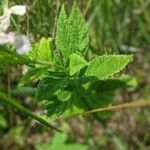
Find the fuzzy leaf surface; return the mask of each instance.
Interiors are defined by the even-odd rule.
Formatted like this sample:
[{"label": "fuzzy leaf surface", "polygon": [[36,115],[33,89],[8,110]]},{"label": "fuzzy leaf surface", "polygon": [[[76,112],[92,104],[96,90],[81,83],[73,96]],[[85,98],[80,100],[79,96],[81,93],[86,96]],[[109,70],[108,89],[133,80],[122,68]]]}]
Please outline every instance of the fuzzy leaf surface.
[{"label": "fuzzy leaf surface", "polygon": [[75,32],[73,27],[70,23],[68,18],[67,17],[64,6],[61,9],[59,18],[57,23],[56,40],[56,46],[58,50],[60,50],[66,62],[67,58],[68,60],[69,55],[75,52],[75,38],[76,40],[75,36],[76,32]]},{"label": "fuzzy leaf surface", "polygon": [[78,72],[84,67],[88,65],[88,61],[87,63],[85,59],[84,61],[84,58],[79,55],[74,53],[75,54],[71,54],[69,58],[70,59],[69,64],[69,68],[70,74],[71,76]]},{"label": "fuzzy leaf surface", "polygon": [[85,74],[87,75],[85,76],[94,76],[101,80],[107,79],[109,77],[114,75],[114,74],[119,72],[125,68],[130,61],[131,63],[132,57],[132,55],[102,55],[104,56],[100,56],[92,60],[89,66],[88,66],[87,70]]},{"label": "fuzzy leaf surface", "polygon": [[88,49],[89,38],[88,35],[88,29],[84,18],[76,2],[75,1],[71,12],[70,18],[69,18],[71,23],[73,26],[77,35],[75,36],[76,40],[75,40],[77,48],[77,53],[83,56],[85,56],[86,53]]}]

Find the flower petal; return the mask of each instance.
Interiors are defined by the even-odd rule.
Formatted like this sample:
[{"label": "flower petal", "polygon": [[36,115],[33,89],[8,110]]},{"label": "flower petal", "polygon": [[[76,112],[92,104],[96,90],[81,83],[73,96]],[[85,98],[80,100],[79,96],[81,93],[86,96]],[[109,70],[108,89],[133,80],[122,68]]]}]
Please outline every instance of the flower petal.
[{"label": "flower petal", "polygon": [[4,33],[0,33],[0,45],[3,45],[9,43],[8,35]]},{"label": "flower petal", "polygon": [[29,36],[21,35],[17,35],[15,39],[15,43],[13,44],[16,48],[18,54],[24,54],[28,52],[30,50],[31,46],[30,41],[28,37]]},{"label": "flower petal", "polygon": [[16,39],[16,33],[14,32],[9,32],[8,35],[8,39],[10,44],[14,44]]},{"label": "flower petal", "polygon": [[6,31],[10,24],[10,19],[11,13],[9,9],[7,8],[4,9],[4,13],[1,17],[0,15],[0,30],[1,32]]},{"label": "flower petal", "polygon": [[18,5],[11,7],[10,10],[12,14],[19,15],[21,16],[25,14],[26,12],[26,6],[24,5]]},{"label": "flower petal", "polygon": [[2,31],[6,31],[8,28],[10,24],[10,18],[6,18],[1,22],[0,23],[0,29],[1,33]]}]

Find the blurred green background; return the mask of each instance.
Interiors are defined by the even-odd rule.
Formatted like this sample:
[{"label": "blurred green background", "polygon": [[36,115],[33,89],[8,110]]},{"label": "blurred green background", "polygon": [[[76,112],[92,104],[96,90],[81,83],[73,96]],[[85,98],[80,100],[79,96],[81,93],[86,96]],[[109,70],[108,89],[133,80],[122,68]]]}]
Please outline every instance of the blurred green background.
[{"label": "blurred green background", "polygon": [[[33,150],[31,149],[40,150],[73,150],[78,148],[78,150],[128,150],[150,150],[150,113],[149,108],[130,110],[123,110],[116,113],[112,116],[100,122],[96,121],[92,116],[82,117],[83,116],[63,120],[59,120],[55,123],[63,128],[67,131],[63,134],[56,133],[36,123],[25,116],[14,110],[13,114],[15,115],[12,126],[9,125],[9,120],[8,115],[5,111],[5,105],[0,105],[0,149],[9,150]],[[126,72],[136,77],[139,84],[136,89],[124,89],[116,94],[116,103],[142,99],[149,100],[150,98],[150,39],[150,0],[77,0],[79,6],[87,22],[89,28],[90,42],[89,46],[91,55],[98,55],[114,53],[124,54],[125,53],[134,53],[134,61],[128,68]],[[27,14],[20,18],[15,16],[11,19],[12,23],[10,30],[17,30],[18,33],[27,33],[33,43],[44,37],[51,37],[55,38],[56,22],[58,18],[60,8],[64,2],[69,14],[73,1],[74,0],[10,0],[9,3],[10,6],[17,4],[24,4],[27,6],[28,10]],[[42,108],[35,103],[32,96],[18,96],[18,98],[24,99],[22,103],[40,114]],[[20,77],[19,73],[16,74],[16,68],[12,68],[10,74],[11,84],[15,87]],[[1,69],[0,78],[0,87],[7,87],[7,81],[6,76],[9,72]],[[0,10],[2,15],[2,7],[3,1],[0,1]]]},{"label": "blurred green background", "polygon": [[[78,3],[86,19],[88,25],[91,38],[91,50],[96,52],[110,50],[110,48],[113,52],[124,51],[139,51],[137,50],[149,51],[150,35],[150,0],[133,0],[135,1],[127,0],[126,1],[120,0],[81,0],[83,1],[78,0]],[[64,2],[69,13],[71,7],[74,0],[32,0],[34,1],[29,0],[23,1],[19,0],[15,0],[11,3],[22,4],[26,4],[28,7],[28,13],[23,21],[22,20],[23,31],[33,35],[33,37],[37,39],[43,36],[54,36],[54,32],[57,18],[59,13],[60,7]]]}]

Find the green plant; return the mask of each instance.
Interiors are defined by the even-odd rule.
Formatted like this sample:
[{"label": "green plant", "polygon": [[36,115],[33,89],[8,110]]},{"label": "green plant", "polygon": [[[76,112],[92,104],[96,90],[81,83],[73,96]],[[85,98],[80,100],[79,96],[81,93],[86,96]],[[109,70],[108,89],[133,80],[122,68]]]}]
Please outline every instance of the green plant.
[{"label": "green plant", "polygon": [[[22,86],[35,78],[40,80],[39,84],[36,91],[36,97],[37,101],[42,101],[47,109],[47,115],[52,119],[56,118],[63,114],[65,116],[71,116],[88,110],[97,108],[105,106],[112,103],[115,90],[124,86],[135,86],[136,84],[135,79],[129,76],[118,76],[117,72],[118,73],[126,67],[128,63],[132,61],[132,55],[107,55],[99,56],[95,58],[91,59],[88,52],[89,50],[89,39],[87,26],[85,21],[76,3],[74,3],[70,16],[67,15],[64,6],[62,6],[59,17],[57,23],[57,27],[56,38],[55,43],[56,47],[55,51],[51,38],[42,38],[39,43],[35,43],[30,51],[26,56],[17,54],[15,52],[11,51],[9,47],[3,47],[0,52],[0,56],[1,64],[25,64],[29,69],[27,73],[23,77],[19,83],[20,86]],[[103,117],[102,113],[98,113],[99,117]],[[7,98],[5,96],[5,102]]]},{"label": "green plant", "polygon": [[86,23],[76,3],[74,3],[70,16],[68,17],[65,10],[64,6],[62,6],[61,10],[57,24],[56,41],[56,50],[53,52],[51,47],[52,43],[51,40],[44,38],[38,43],[34,45],[28,56],[34,61],[47,62],[47,66],[44,65],[46,64],[36,65],[30,68],[28,73],[20,80],[24,82],[37,77],[40,79],[36,94],[36,100],[44,102],[47,109],[48,117],[55,118],[63,114],[67,116],[73,115],[87,110],[104,106],[112,102],[113,98],[114,90],[123,86],[128,85],[134,80],[133,78],[128,76],[120,77],[114,75],[124,69],[128,63],[132,60],[132,55],[104,55],[90,60],[88,53],[89,47],[88,48],[89,42],[88,31]]},{"label": "green plant", "polygon": [[67,138],[68,138],[66,134],[58,133],[56,133],[53,138],[51,143],[46,144],[42,144],[36,145],[36,150],[45,150],[43,149],[52,150],[61,150],[59,149],[64,150],[70,150],[74,149],[83,150],[87,150],[87,146],[85,145],[75,143],[71,143],[67,142]]}]

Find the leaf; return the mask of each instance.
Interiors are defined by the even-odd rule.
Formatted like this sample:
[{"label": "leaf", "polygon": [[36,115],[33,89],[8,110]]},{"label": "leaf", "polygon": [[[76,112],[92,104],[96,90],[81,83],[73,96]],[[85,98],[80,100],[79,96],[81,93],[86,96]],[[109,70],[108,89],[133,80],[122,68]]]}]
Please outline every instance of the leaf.
[{"label": "leaf", "polygon": [[75,44],[75,37],[76,31],[75,33],[74,29],[70,23],[67,17],[64,6],[64,4],[61,9],[59,18],[57,23],[56,40],[56,45],[57,49],[61,51],[63,56],[64,56],[64,59],[66,62],[70,54],[74,53],[75,52],[75,48],[76,48],[74,44]]},{"label": "leaf", "polygon": [[114,75],[114,74],[119,72],[126,67],[126,66],[132,59],[132,55],[103,55],[105,56],[101,56],[97,58],[93,59],[88,67],[86,72],[85,75],[88,76],[94,76],[101,80],[106,79],[111,76]]},{"label": "leaf", "polygon": [[72,105],[71,101],[67,101],[63,102],[55,98],[52,98],[54,99],[50,99],[52,100],[46,103],[47,112],[47,116],[51,119],[52,119],[52,120],[57,118],[61,115],[68,109],[72,106]]},{"label": "leaf", "polygon": [[[114,91],[106,91],[102,93],[97,90],[93,89],[92,94],[91,91],[85,91],[83,99],[85,105],[84,106],[82,109],[86,112],[87,111],[94,109],[102,108],[107,106],[113,102],[114,96]],[[103,112],[99,112],[95,113],[96,116],[101,119],[104,119],[111,116],[112,114],[113,113],[109,111],[105,111]],[[82,92],[84,92],[83,90]]]},{"label": "leaf", "polygon": [[87,150],[88,149],[87,146],[81,144],[75,143],[66,142],[68,138],[66,134],[62,133],[56,133],[52,140],[52,142],[50,148],[52,150],[76,150],[74,149],[83,150]]},{"label": "leaf", "polygon": [[51,147],[52,150],[57,150],[59,146],[60,147],[64,144],[65,144],[66,139],[67,141],[67,135],[63,133],[56,133],[53,138],[52,140]]},{"label": "leaf", "polygon": [[52,61],[52,48],[51,50],[52,44],[52,39],[50,38],[47,39],[43,37],[40,41],[39,43],[34,44],[32,49],[29,53],[28,56],[34,60],[43,61],[53,62]]},{"label": "leaf", "polygon": [[88,36],[88,32],[86,24],[84,19],[76,3],[74,3],[73,8],[71,12],[71,15],[68,19],[67,17],[64,6],[61,9],[59,18],[57,24],[56,41],[56,45],[57,49],[61,51],[65,61],[66,62],[71,54],[76,53],[82,56],[85,56],[86,52],[87,52],[89,39]]},{"label": "leaf", "polygon": [[71,54],[69,57],[70,61],[69,62],[69,68],[70,74],[71,76],[78,72],[84,67],[88,65],[88,62],[85,61],[84,58],[83,58],[77,54],[73,53],[75,54]]},{"label": "leaf", "polygon": [[64,102],[57,99],[58,98],[53,98],[52,100],[47,102],[46,106],[47,110],[47,113],[48,117],[52,118],[50,119],[55,119],[61,115],[64,117],[68,117],[74,115],[74,114],[78,114],[79,112],[83,112],[84,108],[83,110],[84,105],[81,99],[80,98],[79,92],[77,95],[77,92],[73,92],[70,94],[72,94],[70,99],[66,101],[64,101]]},{"label": "leaf", "polygon": [[124,76],[117,78],[113,78],[105,80],[98,80],[96,81],[91,83],[89,87],[89,91],[94,89],[98,91],[97,92],[103,93],[105,92],[114,91],[120,88],[125,87],[133,87],[133,88],[137,86],[137,83],[134,77],[128,76]]},{"label": "leaf", "polygon": [[9,48],[5,46],[3,46],[1,47],[0,45],[0,65],[4,66],[2,65],[8,64],[19,65],[17,64],[24,65],[31,66],[29,65],[33,64],[33,61],[29,59],[26,55],[20,55],[16,53],[13,51],[9,50]]},{"label": "leaf", "polygon": [[[74,95],[74,91],[72,94],[71,92],[66,94],[69,94],[65,97],[68,97],[66,101],[63,101],[65,100],[61,98],[63,97],[59,97],[59,99],[57,94],[57,97],[51,97],[51,99],[47,100],[45,104],[46,105],[47,113],[48,117],[51,119],[55,119],[61,115],[66,116],[64,117],[72,116],[72,115],[82,111],[81,109],[75,106],[75,103],[77,103],[79,107],[80,107],[82,102],[80,98],[79,99],[79,95]],[[55,94],[56,95],[58,91],[56,91]],[[63,90],[61,91],[65,91],[67,90]],[[59,91],[61,89],[60,87]]]},{"label": "leaf", "polygon": [[71,92],[66,90],[60,90],[60,89],[54,93],[56,94],[54,95],[57,95],[58,100],[62,101],[63,102],[68,101],[71,97]]},{"label": "leaf", "polygon": [[81,93],[80,95],[77,91],[73,91],[75,92],[72,92],[72,99],[68,102],[70,102],[70,107],[67,108],[63,114],[64,117],[68,117],[81,113],[85,110],[85,106],[83,100],[81,98]]},{"label": "leaf", "polygon": [[29,51],[28,56],[29,58],[33,60],[37,60],[38,59],[38,55],[39,43],[36,43],[32,45],[32,49]]},{"label": "leaf", "polygon": [[45,39],[47,38],[42,38],[40,41],[39,48],[38,52],[39,60],[48,61],[52,61],[52,51],[51,46],[52,48],[52,39],[51,38]]},{"label": "leaf", "polygon": [[46,72],[48,68],[44,67],[46,68],[33,68],[28,71],[21,79],[18,85],[21,86],[22,86],[26,83],[27,83],[36,78],[42,77],[42,75]]},{"label": "leaf", "polygon": [[[79,92],[74,92],[74,96],[72,100],[70,101],[70,105],[68,105],[68,109],[66,106],[65,111],[63,114],[64,117],[69,117],[73,115],[79,114],[86,111],[102,107],[106,106],[112,102],[113,101],[113,97],[114,95],[113,91],[109,91],[107,92],[101,93],[98,91],[93,90],[92,92],[89,90],[79,89]],[[110,112],[104,112],[100,113],[96,113],[102,118],[103,118],[111,114]]]},{"label": "leaf", "polygon": [[37,99],[42,101],[43,100],[50,100],[54,97],[54,93],[59,89],[66,87],[66,86],[68,82],[68,80],[66,79],[56,79],[48,77],[44,78],[42,81],[41,80],[37,89],[36,96]]},{"label": "leaf", "polygon": [[86,56],[85,55],[88,49],[89,38],[88,35],[88,29],[84,18],[76,2],[75,1],[71,12],[70,18],[69,18],[71,23],[75,29],[75,31],[77,35],[78,36],[73,37],[76,38],[75,43],[76,41],[77,50],[76,52],[82,56]]},{"label": "leaf", "polygon": [[74,149],[83,150],[87,150],[88,148],[87,146],[82,144],[76,143],[68,142],[67,138],[68,140],[68,138],[67,134],[63,133],[56,133],[53,138],[51,143],[44,144],[40,144],[36,145],[36,150],[46,150],[44,149],[49,150],[76,150]]},{"label": "leaf", "polygon": [[125,86],[136,88],[138,84],[136,78],[128,75],[124,75],[126,76],[123,76],[117,79],[125,83],[127,85]]},{"label": "leaf", "polygon": [[[89,84],[89,86],[85,88],[86,87],[82,88],[78,87],[78,92],[77,90],[73,92],[72,93],[72,97],[70,101],[69,99],[70,104],[68,103],[64,110],[63,115],[65,117],[70,117],[70,116],[78,114],[88,110],[90,110],[98,108],[105,107],[112,103],[114,98],[115,90],[127,86],[131,86],[135,84],[131,84],[134,80],[135,79],[129,76],[123,76],[123,77],[111,79],[103,80],[98,80]],[[105,112],[100,112],[95,114],[98,116],[100,117],[98,118],[103,118],[103,119],[112,115],[112,112],[107,111]],[[55,108],[57,108],[58,104],[57,104]],[[62,115],[62,112],[61,113]]]}]

